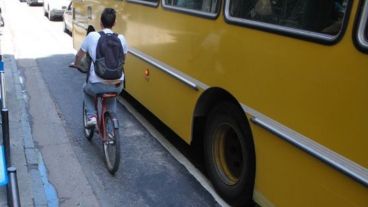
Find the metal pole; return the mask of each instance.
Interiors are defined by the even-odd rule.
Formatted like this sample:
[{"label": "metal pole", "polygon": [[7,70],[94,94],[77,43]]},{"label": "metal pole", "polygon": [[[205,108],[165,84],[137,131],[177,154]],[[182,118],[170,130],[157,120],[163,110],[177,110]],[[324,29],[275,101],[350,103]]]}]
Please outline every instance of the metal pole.
[{"label": "metal pole", "polygon": [[3,59],[1,53],[2,55],[1,50],[1,46],[0,48],[0,73],[1,89],[1,100],[2,108],[6,108],[5,86],[5,82],[4,69],[4,64],[2,60]]},{"label": "metal pole", "polygon": [[10,148],[9,123],[8,110],[6,104],[6,100],[5,81],[4,66],[1,53],[0,54],[0,71],[1,91],[1,103],[2,109],[1,111],[3,139],[3,143],[5,147],[6,165],[7,166],[11,166]]},{"label": "metal pole", "polygon": [[20,207],[21,205],[20,201],[19,190],[17,181],[16,168],[14,167],[9,167],[8,170],[9,179],[8,188],[11,197],[10,200],[11,201],[9,205],[11,207]]},{"label": "metal pole", "polygon": [[4,108],[1,111],[2,128],[3,138],[4,149],[5,153],[6,161],[6,166],[11,166],[10,146],[9,126],[9,120],[8,113],[8,109]]},{"label": "metal pole", "polygon": [[6,99],[5,84],[5,78],[4,71],[2,71],[0,72],[1,80],[1,93],[2,107],[3,109],[7,108],[6,105]]}]

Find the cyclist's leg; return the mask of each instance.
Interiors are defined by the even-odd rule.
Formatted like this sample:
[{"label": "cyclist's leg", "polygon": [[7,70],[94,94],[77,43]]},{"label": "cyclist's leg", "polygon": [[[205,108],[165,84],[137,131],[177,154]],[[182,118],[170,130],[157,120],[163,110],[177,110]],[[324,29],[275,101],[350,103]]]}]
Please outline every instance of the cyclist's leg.
[{"label": "cyclist's leg", "polygon": [[96,116],[95,101],[95,97],[96,95],[95,90],[92,83],[85,83],[83,87],[84,96],[84,100],[86,105],[87,115],[88,117],[92,116]]},{"label": "cyclist's leg", "polygon": [[[89,102],[87,104],[87,114],[96,114],[95,108],[94,105],[94,98],[96,94],[107,93],[115,93],[120,94],[123,88],[123,84],[117,85],[119,86],[100,83],[88,83],[84,85],[85,100]],[[114,98],[108,98],[110,99],[106,99],[106,103],[107,109],[108,111],[115,112],[116,106],[116,99]]]}]

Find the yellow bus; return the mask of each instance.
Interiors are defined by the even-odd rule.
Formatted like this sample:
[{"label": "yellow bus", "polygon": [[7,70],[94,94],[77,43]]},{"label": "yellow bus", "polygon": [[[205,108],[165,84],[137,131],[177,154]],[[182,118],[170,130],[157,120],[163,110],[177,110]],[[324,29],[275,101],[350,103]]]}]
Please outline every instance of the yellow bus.
[{"label": "yellow bus", "polygon": [[254,200],[259,206],[311,207],[329,206],[354,207],[368,207],[368,31],[367,27],[368,11],[368,0],[159,0],[74,0],[73,25],[73,44],[77,50],[88,29],[99,29],[100,13],[105,6],[115,8],[118,14],[115,31],[124,34],[130,47],[125,66],[126,80],[126,91],[148,109],[187,143],[202,145],[206,173],[216,190],[231,206],[249,206]]}]

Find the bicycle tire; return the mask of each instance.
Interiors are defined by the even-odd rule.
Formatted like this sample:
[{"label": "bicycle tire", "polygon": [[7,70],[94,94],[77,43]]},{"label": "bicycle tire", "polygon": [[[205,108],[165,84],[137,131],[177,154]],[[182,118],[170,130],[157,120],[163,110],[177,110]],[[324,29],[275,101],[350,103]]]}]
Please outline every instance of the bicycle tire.
[{"label": "bicycle tire", "polygon": [[104,116],[105,126],[105,132],[108,137],[107,141],[103,142],[103,146],[105,161],[107,168],[110,173],[110,174],[114,175],[117,170],[118,170],[120,162],[120,153],[119,130],[118,126],[114,125],[117,124],[117,119],[115,114],[111,112],[106,112]]},{"label": "bicycle tire", "polygon": [[92,141],[91,140],[94,134],[94,129],[95,127],[90,128],[86,127],[87,119],[87,112],[84,100],[83,103],[83,120],[84,134],[88,141]]}]

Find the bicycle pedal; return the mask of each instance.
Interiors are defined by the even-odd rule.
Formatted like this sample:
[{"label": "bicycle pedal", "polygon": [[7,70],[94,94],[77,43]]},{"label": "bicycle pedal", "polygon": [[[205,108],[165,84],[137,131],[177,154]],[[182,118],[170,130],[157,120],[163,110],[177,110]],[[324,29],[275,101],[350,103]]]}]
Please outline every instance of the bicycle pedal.
[{"label": "bicycle pedal", "polygon": [[86,126],[83,128],[91,130],[95,129],[95,125],[91,125],[93,126]]},{"label": "bicycle pedal", "polygon": [[113,140],[109,140],[105,142],[106,144],[111,145],[115,145],[115,141]]}]

